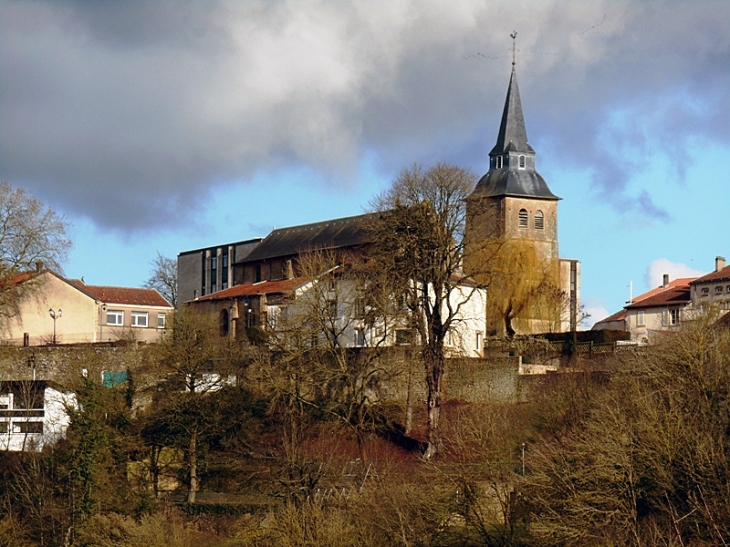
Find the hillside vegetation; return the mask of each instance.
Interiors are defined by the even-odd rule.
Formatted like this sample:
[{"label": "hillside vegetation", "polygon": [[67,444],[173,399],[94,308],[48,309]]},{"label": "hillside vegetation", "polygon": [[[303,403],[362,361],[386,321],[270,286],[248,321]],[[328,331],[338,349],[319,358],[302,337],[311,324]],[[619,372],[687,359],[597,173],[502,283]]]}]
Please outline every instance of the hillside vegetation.
[{"label": "hillside vegetation", "polygon": [[[580,369],[549,375],[530,391],[530,400],[466,402],[446,398],[443,410],[444,451],[432,461],[423,460],[426,414],[423,400],[414,407],[412,431],[404,431],[405,402],[372,402],[352,410],[353,401],[330,382],[329,389],[314,389],[305,372],[251,347],[236,355],[231,348],[219,348],[238,368],[240,383],[206,394],[159,388],[147,408],[131,410],[146,367],[163,367],[164,353],[150,351],[132,381],[109,389],[88,377],[76,386],[84,411],[75,413],[66,441],[40,454],[0,453],[0,545],[25,546],[294,546],[661,545],[725,545],[730,538],[730,362],[730,334],[707,321],[694,323],[649,349],[618,354],[602,364],[600,373]],[[459,383],[458,374],[451,374],[447,382]]]}]

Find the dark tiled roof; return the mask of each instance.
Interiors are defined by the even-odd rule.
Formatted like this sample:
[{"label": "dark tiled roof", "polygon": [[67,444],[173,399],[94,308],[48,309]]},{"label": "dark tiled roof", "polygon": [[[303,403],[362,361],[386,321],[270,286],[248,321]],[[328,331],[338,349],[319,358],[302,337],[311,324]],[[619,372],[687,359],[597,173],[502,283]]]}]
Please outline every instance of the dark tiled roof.
[{"label": "dark tiled roof", "polygon": [[496,144],[489,155],[498,155],[506,153],[509,151],[530,153],[534,153],[534,151],[528,142],[521,102],[517,81],[516,72],[513,66],[509,84],[499,132]]},{"label": "dark tiled roof", "polygon": [[638,309],[656,307],[679,306],[683,306],[689,303],[691,299],[689,285],[681,286],[670,286],[655,294],[626,306],[626,309]]},{"label": "dark tiled roof", "polygon": [[109,304],[115,304],[141,306],[172,307],[156,290],[152,289],[86,285],[79,280],[69,280],[70,283],[100,301]]},{"label": "dark tiled roof", "polygon": [[[648,299],[656,297],[669,289],[679,289],[687,291],[687,300],[690,301],[689,290],[689,284],[696,278],[678,278],[668,283],[666,287],[662,286],[657,287],[639,295],[633,297],[631,303],[625,307],[628,308],[642,307],[637,305],[642,303]],[[653,304],[657,306],[661,304]]]},{"label": "dark tiled roof", "polygon": [[280,257],[293,256],[307,251],[335,249],[366,244],[368,235],[366,227],[368,219],[373,218],[374,213],[361,215],[331,220],[310,224],[278,229],[273,231],[247,256],[242,260],[237,261],[237,264],[246,263]]},{"label": "dark tiled roof", "polygon": [[472,195],[476,197],[490,197],[503,196],[528,197],[551,200],[561,199],[552,193],[544,179],[534,168],[534,161],[535,152],[528,142],[517,81],[516,73],[513,67],[496,144],[489,154],[490,156],[501,156],[510,152],[521,153],[531,158],[523,168],[511,164],[506,167],[498,168],[491,166],[489,170],[478,182]]},{"label": "dark tiled roof", "polygon": [[248,296],[258,296],[268,294],[288,293],[300,287],[309,281],[309,278],[303,277],[298,278],[259,282],[239,285],[198,298],[197,301],[221,300],[224,299]]},{"label": "dark tiled roof", "polygon": [[596,322],[594,326],[599,324],[606,323],[624,321],[626,318],[627,314],[625,309],[623,309],[601,320]]},{"label": "dark tiled roof", "polygon": [[730,266],[726,266],[726,267],[719,270],[710,273],[700,277],[691,282],[693,284],[698,284],[706,282],[714,282],[719,281],[730,280]]},{"label": "dark tiled roof", "polygon": [[534,170],[528,169],[514,169],[510,168],[490,170],[480,179],[475,188],[473,195],[486,197],[499,196],[533,197],[542,199],[559,200],[560,198],[552,193],[541,175]]}]

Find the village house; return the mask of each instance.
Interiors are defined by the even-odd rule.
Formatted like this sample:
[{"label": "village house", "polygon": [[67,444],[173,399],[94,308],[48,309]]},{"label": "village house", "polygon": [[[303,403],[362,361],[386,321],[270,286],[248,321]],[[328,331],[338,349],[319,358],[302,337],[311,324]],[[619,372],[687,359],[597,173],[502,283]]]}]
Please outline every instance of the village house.
[{"label": "village house", "polygon": [[2,323],[2,341],[7,344],[28,346],[104,342],[120,340],[150,342],[157,341],[165,328],[173,308],[157,291],[150,289],[115,287],[88,285],[81,280],[70,280],[49,269],[39,269],[38,271],[21,274],[13,281],[18,297],[9,314]]},{"label": "village house", "polygon": [[725,259],[719,255],[715,260],[715,271],[696,278],[680,278],[670,282],[668,274],[664,274],[662,285],[647,292],[632,298],[622,310],[594,324],[593,330],[607,329],[628,331],[633,342],[640,344],[650,344],[657,334],[676,330],[682,323],[696,318],[710,309],[717,311],[724,315],[730,308],[730,267],[726,266]]},{"label": "village house", "polygon": [[79,408],[75,394],[64,389],[56,383],[42,380],[0,381],[0,450],[21,452],[40,451],[46,446],[51,446],[63,438],[70,423],[69,411]]},{"label": "village house", "polygon": [[714,271],[695,279],[690,283],[691,291],[691,296],[694,308],[699,309],[713,307],[726,313],[730,308],[730,266],[727,266],[725,258],[721,256],[717,256],[715,260],[715,267]]}]

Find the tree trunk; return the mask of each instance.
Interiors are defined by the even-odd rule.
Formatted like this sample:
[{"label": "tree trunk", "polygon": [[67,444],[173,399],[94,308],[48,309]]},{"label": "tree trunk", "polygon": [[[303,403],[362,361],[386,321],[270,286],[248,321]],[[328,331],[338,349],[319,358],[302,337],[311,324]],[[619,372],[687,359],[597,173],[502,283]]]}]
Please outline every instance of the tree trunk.
[{"label": "tree trunk", "polygon": [[443,347],[436,344],[429,344],[424,350],[424,362],[426,369],[426,375],[428,392],[427,401],[427,447],[422,459],[430,460],[440,452],[442,448],[442,443],[440,427],[440,415],[442,396],[442,384],[445,361],[443,351]]},{"label": "tree trunk", "polygon": [[412,374],[413,359],[412,350],[409,350],[407,355],[408,363],[407,391],[406,408],[404,431],[404,435],[410,435],[412,429],[413,417],[413,372]]},{"label": "tree trunk", "polygon": [[197,446],[198,434],[196,430],[191,434],[188,453],[189,481],[187,499],[188,504],[192,504],[196,502],[196,493],[198,489],[197,461],[198,457],[197,452]]}]

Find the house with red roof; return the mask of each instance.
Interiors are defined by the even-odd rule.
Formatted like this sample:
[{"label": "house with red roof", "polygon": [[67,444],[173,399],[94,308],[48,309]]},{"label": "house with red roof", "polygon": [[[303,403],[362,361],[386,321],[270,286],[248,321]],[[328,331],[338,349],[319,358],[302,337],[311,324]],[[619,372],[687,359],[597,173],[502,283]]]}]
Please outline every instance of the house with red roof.
[{"label": "house with red roof", "polygon": [[690,282],[692,302],[695,308],[701,309],[711,307],[721,310],[725,313],[730,309],[730,266],[727,266],[725,258],[721,256],[717,256],[715,260],[715,270]]},{"label": "house with red roof", "polygon": [[598,322],[593,326],[593,330],[607,329],[628,331],[631,335],[631,341],[640,344],[649,344],[657,333],[669,331],[676,328],[691,315],[692,303],[690,284],[695,278],[680,278],[670,281],[668,274],[664,274],[662,285],[635,297],[620,311]]},{"label": "house with red roof", "polygon": [[18,296],[13,308],[0,322],[0,338],[4,344],[32,346],[43,345],[106,342],[120,340],[150,342],[157,341],[166,326],[174,308],[156,290],[150,289],[88,285],[82,280],[70,280],[49,269],[39,269],[16,278],[14,289]]}]

